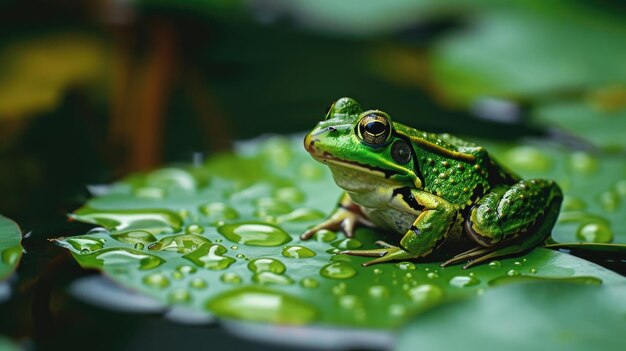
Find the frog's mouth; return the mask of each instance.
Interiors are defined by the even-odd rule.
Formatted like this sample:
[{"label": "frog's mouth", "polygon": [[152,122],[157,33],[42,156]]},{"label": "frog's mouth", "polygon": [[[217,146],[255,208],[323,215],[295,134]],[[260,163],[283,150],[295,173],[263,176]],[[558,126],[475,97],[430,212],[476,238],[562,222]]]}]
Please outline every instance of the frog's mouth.
[{"label": "frog's mouth", "polygon": [[399,174],[394,171],[381,168],[360,163],[359,162],[341,159],[334,156],[327,152],[323,152],[322,154],[311,152],[311,156],[320,162],[325,163],[356,170],[362,172],[366,172],[378,176],[382,176],[389,179],[393,175]]}]

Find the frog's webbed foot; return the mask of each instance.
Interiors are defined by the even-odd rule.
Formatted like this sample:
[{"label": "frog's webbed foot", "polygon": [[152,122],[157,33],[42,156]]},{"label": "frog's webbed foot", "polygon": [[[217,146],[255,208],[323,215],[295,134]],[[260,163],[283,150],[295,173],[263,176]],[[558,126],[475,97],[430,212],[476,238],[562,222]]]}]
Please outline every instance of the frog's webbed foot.
[{"label": "frog's webbed foot", "polygon": [[362,214],[340,207],[326,220],[316,225],[305,232],[299,237],[303,240],[306,240],[312,237],[318,230],[326,229],[335,231],[341,229],[347,237],[353,237],[356,228],[358,224],[372,227],[375,225],[365,218],[364,218]]},{"label": "frog's webbed foot", "polygon": [[384,243],[386,247],[380,249],[362,250],[349,250],[340,252],[340,254],[352,255],[353,256],[374,257],[378,257],[378,258],[364,263],[361,265],[365,267],[370,265],[392,261],[411,259],[416,257],[412,254],[398,247],[392,246],[388,244]]}]

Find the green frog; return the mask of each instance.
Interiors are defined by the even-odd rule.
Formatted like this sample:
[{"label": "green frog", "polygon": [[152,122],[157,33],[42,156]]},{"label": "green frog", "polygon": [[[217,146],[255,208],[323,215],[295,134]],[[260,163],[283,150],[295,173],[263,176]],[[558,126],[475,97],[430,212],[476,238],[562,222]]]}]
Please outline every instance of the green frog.
[{"label": "green frog", "polygon": [[321,229],[341,230],[349,237],[353,236],[357,226],[362,225],[380,228],[388,232],[402,235],[397,243],[377,242],[378,249],[341,251],[342,254],[372,257],[364,266],[398,260],[408,260],[428,256],[451,239],[464,239],[472,243],[472,248],[445,261],[442,266],[468,261],[464,268],[499,257],[524,252],[544,242],[549,235],[558,215],[563,196],[559,187],[554,181],[545,179],[522,179],[496,162],[483,147],[450,135],[424,132],[392,121],[388,114],[379,110],[364,111],[356,101],[350,98],[341,98],[331,105],[325,117],[304,139],[304,146],[314,159],[328,166],[337,185],[345,190],[336,209],[328,219],[303,233],[300,238],[307,240]]}]

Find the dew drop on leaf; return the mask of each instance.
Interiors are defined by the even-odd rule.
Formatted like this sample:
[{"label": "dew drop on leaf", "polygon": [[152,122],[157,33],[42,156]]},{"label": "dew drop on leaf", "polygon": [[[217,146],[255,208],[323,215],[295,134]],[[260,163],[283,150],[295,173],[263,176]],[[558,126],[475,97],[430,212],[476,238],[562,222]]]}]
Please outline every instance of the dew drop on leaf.
[{"label": "dew drop on leaf", "polygon": [[223,256],[227,251],[227,249],[221,245],[217,244],[208,244],[208,243],[201,246],[196,250],[182,257],[189,260],[198,266],[201,267],[213,270],[224,270],[237,260],[227,256]]},{"label": "dew drop on leaf", "polygon": [[293,296],[259,287],[247,286],[221,294],[209,301],[206,306],[210,310],[217,315],[222,317],[262,322],[269,322],[281,324],[305,324],[314,321],[318,313],[317,309],[307,302]]},{"label": "dew drop on leaf", "polygon": [[229,224],[223,225],[218,228],[218,232],[223,235],[226,239],[239,244],[254,246],[278,246],[291,241],[291,237],[283,230],[277,227],[261,223],[240,223],[238,224]]},{"label": "dew drop on leaf", "polygon": [[290,246],[284,247],[282,251],[282,255],[289,258],[308,258],[316,256],[315,252],[307,248],[302,246],[297,245],[295,246]]},{"label": "dew drop on leaf", "polygon": [[324,277],[334,279],[347,279],[352,277],[356,275],[357,271],[349,264],[344,262],[335,262],[326,265],[320,270],[320,274]]}]

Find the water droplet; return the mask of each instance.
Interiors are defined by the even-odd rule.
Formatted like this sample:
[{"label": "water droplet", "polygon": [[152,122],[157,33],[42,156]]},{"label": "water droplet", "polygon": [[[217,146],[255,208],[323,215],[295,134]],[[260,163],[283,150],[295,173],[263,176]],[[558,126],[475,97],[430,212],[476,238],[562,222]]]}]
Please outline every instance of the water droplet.
[{"label": "water droplet", "polygon": [[277,217],[276,221],[277,223],[290,222],[302,222],[315,220],[319,220],[325,218],[325,214],[319,210],[303,208],[293,210],[292,212]]},{"label": "water droplet", "polygon": [[226,272],[228,273],[225,273],[220,276],[220,280],[225,283],[230,284],[236,285],[241,284],[242,280],[241,276],[235,273],[230,272]]},{"label": "water droplet", "polygon": [[393,304],[389,306],[389,314],[394,317],[401,317],[405,315],[406,313],[406,308],[404,305],[398,304]]},{"label": "water droplet", "polygon": [[194,278],[189,282],[189,286],[193,288],[200,289],[206,288],[207,286],[207,285],[206,281],[200,278]]},{"label": "water droplet", "polygon": [[66,243],[76,250],[81,252],[81,254],[90,253],[99,250],[103,248],[103,244],[99,241],[95,239],[87,237],[73,237],[65,240]]},{"label": "water droplet", "polygon": [[569,164],[570,168],[575,171],[582,174],[590,174],[595,172],[598,168],[598,163],[596,159],[591,155],[587,153],[583,152],[575,152],[570,155]]},{"label": "water droplet", "polygon": [[249,262],[247,266],[250,271],[255,272],[270,272],[278,274],[281,274],[285,272],[286,268],[284,264],[278,260],[270,258],[258,258]]},{"label": "water droplet", "polygon": [[617,193],[612,191],[603,191],[599,196],[598,200],[603,209],[608,212],[614,212],[619,206],[620,199]]},{"label": "water droplet", "polygon": [[315,233],[313,237],[316,241],[321,242],[330,242],[337,239],[335,238],[337,237],[336,233],[328,230],[323,229]]},{"label": "water droplet", "polygon": [[412,288],[408,290],[408,294],[412,301],[431,306],[437,303],[443,299],[444,292],[441,288],[435,285],[429,284],[423,284]]},{"label": "water droplet", "polygon": [[142,243],[141,242],[137,242],[136,244],[135,242],[134,248],[138,250],[143,250],[145,247],[146,246]]},{"label": "water droplet", "polygon": [[293,209],[288,203],[272,198],[267,197],[263,198],[257,199],[255,203],[257,207],[256,212],[255,210],[254,215],[260,218],[274,217],[275,216],[284,215],[291,212]]},{"label": "water droplet", "polygon": [[593,223],[587,223],[580,226],[576,233],[577,240],[578,239],[585,242],[600,243],[611,243],[613,240],[613,232],[607,224],[600,222],[595,222]]},{"label": "water droplet", "polygon": [[268,271],[263,271],[254,274],[252,278],[253,281],[259,284],[269,284],[288,285],[293,284],[293,280],[286,276]]},{"label": "water droplet", "polygon": [[194,266],[186,265],[181,265],[176,268],[177,270],[178,271],[184,274],[196,273],[196,268],[192,267]]},{"label": "water droplet", "polygon": [[376,299],[384,298],[388,298],[390,294],[389,290],[386,286],[380,285],[373,285],[375,286],[370,286],[368,290],[368,294],[373,298],[378,298]]},{"label": "water droplet", "polygon": [[240,253],[239,255],[238,253],[235,257],[239,259],[243,259],[247,257],[245,255]]},{"label": "water droplet", "polygon": [[347,285],[343,282],[342,282],[338,284],[334,286],[333,285],[332,291],[333,295],[337,295],[337,296],[346,294],[347,290]]},{"label": "water droplet", "polygon": [[256,286],[246,286],[238,289],[229,291],[214,298],[207,304],[207,308],[220,317],[230,318],[260,322],[269,322],[279,324],[304,324],[309,323],[315,320],[317,314],[317,310],[307,302],[286,294],[270,290]]},{"label": "water droplet", "polygon": [[374,270],[373,268],[373,273],[377,275],[379,275],[383,274],[383,271],[380,269],[379,268],[375,268]]},{"label": "water droplet", "polygon": [[489,267],[494,268],[498,268],[502,266],[501,262],[496,260],[495,261],[491,261],[488,265]]},{"label": "water droplet", "polygon": [[102,266],[116,266],[120,268],[125,268],[128,266],[135,266],[142,270],[147,270],[155,268],[162,264],[164,260],[156,256],[131,249],[111,248],[109,249],[104,249],[94,254],[96,259],[102,261]]},{"label": "water droplet", "polygon": [[308,258],[316,256],[315,252],[305,247],[297,245],[293,246],[290,246],[284,247],[282,251],[282,255],[289,258]]},{"label": "water droplet", "polygon": [[276,190],[275,194],[276,198],[282,201],[289,203],[301,203],[305,198],[305,194],[301,191],[294,187],[284,187]]},{"label": "water droplet", "polygon": [[190,234],[182,234],[178,235],[168,236],[161,239],[157,242],[152,244],[148,247],[150,250],[157,251],[168,251],[177,252],[183,254],[187,254],[192,252],[198,249],[201,245],[205,244],[210,243],[210,240],[202,236]]},{"label": "water droplet", "polygon": [[543,172],[547,171],[552,167],[553,163],[552,159],[538,148],[530,146],[521,146],[510,149],[507,153],[505,157],[512,168],[527,171]]},{"label": "water droplet", "polygon": [[357,271],[349,264],[344,262],[335,262],[326,265],[320,270],[320,274],[326,278],[337,279],[347,279],[352,277],[356,275]]},{"label": "water droplet", "polygon": [[181,272],[177,271],[172,271],[170,275],[171,275],[172,278],[176,280],[180,280],[180,279],[184,278],[184,276]]},{"label": "water droplet", "polygon": [[487,283],[491,286],[499,286],[511,283],[524,282],[551,282],[549,281],[580,284],[587,285],[602,285],[602,280],[598,278],[589,276],[567,277],[544,277],[525,275],[520,275],[519,273],[515,275],[504,276],[495,278]]},{"label": "water droplet", "polygon": [[428,278],[431,279],[435,279],[439,278],[439,274],[436,272],[428,272],[427,275]]},{"label": "water droplet", "polygon": [[396,264],[396,267],[401,270],[415,270],[416,268],[416,267],[413,263],[409,262],[401,262]]},{"label": "water droplet", "polygon": [[229,224],[218,227],[218,232],[231,241],[240,244],[255,246],[278,246],[291,241],[291,237],[283,230],[277,227],[261,223],[241,223],[239,224]]},{"label": "water droplet", "polygon": [[461,287],[468,287],[476,285],[480,283],[480,282],[477,278],[468,276],[454,276],[449,282],[450,286]]},{"label": "water droplet", "polygon": [[338,300],[339,306],[344,309],[346,309],[351,310],[362,306],[362,304],[360,300],[357,296],[353,295],[343,295],[338,298]]},{"label": "water droplet", "polygon": [[347,239],[340,240],[332,243],[332,247],[333,246],[339,249],[345,250],[349,250],[356,249],[362,246],[362,244],[359,240],[350,238],[345,238]]},{"label": "water droplet", "polygon": [[140,230],[133,230],[119,233],[111,234],[111,237],[118,241],[129,244],[134,245],[138,243],[142,244],[147,245],[157,240],[155,236],[148,231]]},{"label": "water droplet", "polygon": [[178,289],[173,291],[168,295],[168,300],[172,303],[182,303],[189,302],[191,299],[191,294],[187,291],[182,289]]},{"label": "water droplet", "polygon": [[233,250],[237,250],[238,248],[238,246],[236,245],[232,245],[231,248]]},{"label": "water droplet", "polygon": [[206,217],[211,225],[216,225],[218,222],[231,220],[239,218],[239,213],[232,207],[226,204],[218,202],[210,203],[204,204],[199,207],[199,211]]},{"label": "water droplet", "polygon": [[583,210],[587,207],[585,202],[581,198],[571,195],[565,195],[563,201],[562,206],[561,206],[563,211],[578,211]]},{"label": "water droplet", "polygon": [[305,278],[300,281],[300,285],[305,288],[316,288],[319,286],[319,282],[316,280],[312,278]]},{"label": "water droplet", "polygon": [[508,277],[509,276],[519,276],[520,274],[520,272],[516,270],[512,269],[507,272]]},{"label": "water droplet", "polygon": [[171,190],[178,190],[191,191],[196,188],[196,180],[190,173],[182,169],[174,168],[163,168],[149,173],[146,177],[146,183],[150,186]]},{"label": "water droplet", "polygon": [[235,259],[227,256],[223,256],[227,251],[227,249],[221,245],[217,244],[203,244],[196,250],[183,256],[183,258],[188,259],[198,266],[213,270],[222,270],[227,268],[236,261]]},{"label": "water droplet", "polygon": [[103,226],[108,229],[125,230],[133,230],[140,229],[149,231],[155,233],[171,232],[180,230],[182,223],[182,219],[175,212],[168,210],[98,210],[84,207],[69,216],[74,219],[82,222],[96,224]]},{"label": "water droplet", "polygon": [[330,257],[330,259],[331,262],[351,262],[352,260],[352,259],[349,255],[337,254]]},{"label": "water droplet", "polygon": [[327,249],[326,252],[327,253],[335,255],[339,254],[342,251],[336,248],[330,248],[332,249]]},{"label": "water droplet", "polygon": [[189,234],[193,234],[198,235],[204,233],[205,229],[205,228],[200,225],[196,224],[190,224],[192,225],[188,225],[185,229],[185,233]]},{"label": "water droplet", "polygon": [[155,187],[138,187],[140,188],[135,188],[133,191],[133,195],[136,197],[140,198],[153,199],[160,199],[164,198],[166,193],[164,189],[159,188]]},{"label": "water droplet", "polygon": [[168,279],[164,274],[160,273],[156,273],[145,276],[142,281],[147,285],[151,287],[158,288],[162,289],[170,285],[170,281]]},{"label": "water droplet", "polygon": [[536,274],[537,273],[537,269],[535,268],[531,268],[530,273]]},{"label": "water droplet", "polygon": [[12,247],[5,249],[2,253],[2,262],[8,265],[13,265],[18,261],[22,254],[22,248],[18,246],[14,246],[16,247]]},{"label": "water droplet", "polygon": [[516,266],[522,266],[522,262],[518,261],[515,261],[514,264]]}]

